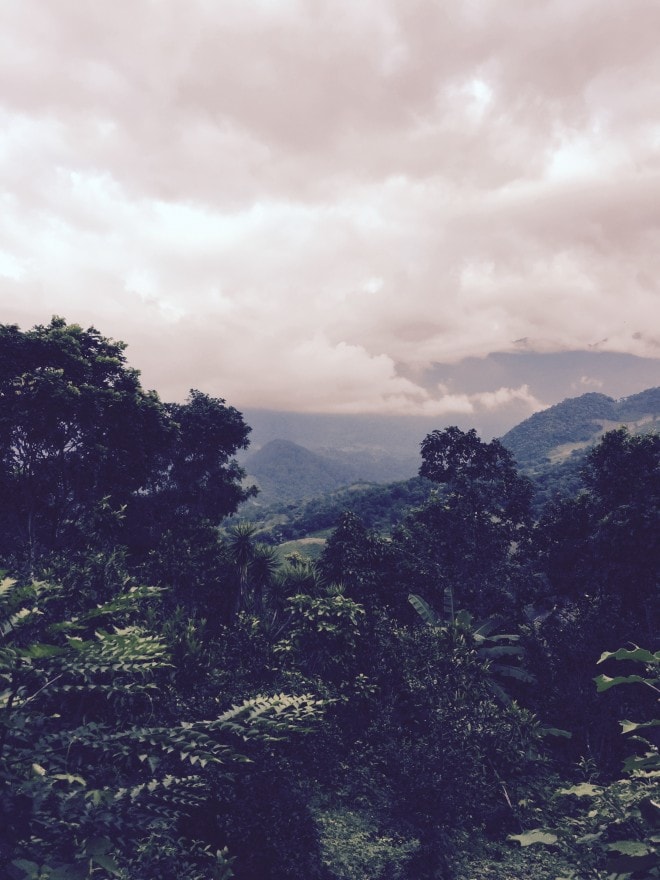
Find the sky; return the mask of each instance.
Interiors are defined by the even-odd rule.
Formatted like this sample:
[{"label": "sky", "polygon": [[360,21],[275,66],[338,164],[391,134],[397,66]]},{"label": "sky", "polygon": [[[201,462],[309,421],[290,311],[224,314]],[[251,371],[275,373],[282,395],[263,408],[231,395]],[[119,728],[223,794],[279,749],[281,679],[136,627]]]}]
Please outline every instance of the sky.
[{"label": "sky", "polygon": [[56,314],[128,343],[127,358],[164,400],[182,400],[192,386],[237,406],[301,412],[422,416],[447,421],[515,412],[517,419],[573,394],[596,390],[620,397],[660,383],[660,2],[653,0],[100,0],[4,0],[0,6],[0,321],[28,328]]}]

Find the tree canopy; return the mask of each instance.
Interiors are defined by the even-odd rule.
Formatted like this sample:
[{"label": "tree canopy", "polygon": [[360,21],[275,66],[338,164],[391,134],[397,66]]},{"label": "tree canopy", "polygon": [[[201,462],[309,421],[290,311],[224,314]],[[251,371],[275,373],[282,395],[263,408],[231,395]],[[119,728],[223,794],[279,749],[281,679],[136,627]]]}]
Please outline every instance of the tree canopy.
[{"label": "tree canopy", "polygon": [[0,491],[2,495],[0,550],[4,553],[23,553],[30,561],[50,550],[74,545],[94,516],[106,515],[106,524],[120,516],[132,522],[155,520],[161,526],[177,514],[219,522],[249,493],[239,485],[243,474],[231,456],[247,446],[249,429],[239,412],[221,400],[193,390],[186,403],[163,404],[155,392],[142,389],[139,372],[126,364],[124,343],[105,338],[93,327],[86,329],[55,316],[47,326],[39,325],[24,333],[16,325],[0,325]]}]

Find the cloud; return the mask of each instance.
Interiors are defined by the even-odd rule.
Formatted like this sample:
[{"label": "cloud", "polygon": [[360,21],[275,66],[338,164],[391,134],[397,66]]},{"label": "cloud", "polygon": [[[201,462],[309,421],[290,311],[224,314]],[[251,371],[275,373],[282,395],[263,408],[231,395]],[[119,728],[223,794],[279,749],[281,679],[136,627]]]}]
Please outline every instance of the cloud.
[{"label": "cloud", "polygon": [[603,382],[596,378],[584,375],[580,377],[579,382],[573,383],[573,389],[577,392],[584,392],[585,390],[600,389],[603,387]]},{"label": "cloud", "polygon": [[492,410],[513,402],[520,402],[529,407],[530,413],[538,411],[547,407],[532,394],[528,385],[525,384],[517,388],[501,387],[493,392],[481,392],[470,396],[470,399],[475,403],[477,407],[482,407],[487,410]]},{"label": "cloud", "polygon": [[55,312],[130,342],[129,356],[166,398],[180,397],[192,385],[226,397],[238,405],[341,412],[470,413],[516,405],[539,409],[538,395],[523,381],[485,392],[440,391],[425,379],[436,363],[456,363],[493,352],[597,350],[656,358],[660,265],[660,135],[654,86],[660,76],[660,7],[642,0],[552,0],[537,5],[517,0],[439,4],[429,0],[323,0],[154,2],[94,4],[25,0],[0,8],[0,298],[4,319],[30,326]]}]

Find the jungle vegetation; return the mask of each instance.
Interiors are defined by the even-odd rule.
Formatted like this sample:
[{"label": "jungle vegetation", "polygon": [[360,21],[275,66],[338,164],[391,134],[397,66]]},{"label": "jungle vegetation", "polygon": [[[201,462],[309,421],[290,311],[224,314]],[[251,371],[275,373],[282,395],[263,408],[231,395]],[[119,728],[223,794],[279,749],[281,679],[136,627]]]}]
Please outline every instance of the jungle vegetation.
[{"label": "jungle vegetation", "polygon": [[294,553],[282,561],[250,523],[227,519],[250,494],[234,456],[248,445],[249,426],[227,402],[193,390],[185,403],[166,403],[142,388],[139,373],[127,364],[124,344],[58,318],[27,331],[0,325],[0,875],[15,880],[207,880],[315,880],[421,880],[474,877],[603,878],[659,877],[657,586],[659,566],[660,436],[612,431],[586,456],[577,487],[534,509],[532,487],[504,446],[452,426],[423,437],[414,506],[384,535],[351,511],[341,512],[317,564]]}]

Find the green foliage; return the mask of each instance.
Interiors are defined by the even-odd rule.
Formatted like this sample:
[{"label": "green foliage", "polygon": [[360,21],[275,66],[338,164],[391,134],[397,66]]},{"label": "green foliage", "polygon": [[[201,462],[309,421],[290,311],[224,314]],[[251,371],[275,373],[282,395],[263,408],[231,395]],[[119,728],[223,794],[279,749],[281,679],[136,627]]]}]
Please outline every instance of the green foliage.
[{"label": "green foliage", "polygon": [[[574,798],[588,803],[589,808],[569,811],[561,825],[552,833],[538,829],[510,837],[524,846],[534,843],[557,844],[579,865],[579,873],[572,873],[570,877],[625,880],[629,878],[652,878],[660,876],[660,834],[660,804],[657,799],[657,782],[660,777],[660,756],[656,745],[637,732],[657,726],[660,722],[655,718],[649,722],[639,723],[621,721],[623,735],[635,734],[630,739],[642,748],[642,754],[634,754],[624,762],[625,778],[600,785],[584,782],[556,790],[555,797]],[[599,692],[624,684],[641,684],[660,694],[660,653],[635,647],[602,653],[599,663],[615,660],[642,663],[646,670],[644,674],[612,677],[600,675],[595,679]]]},{"label": "green foliage", "polygon": [[[409,594],[408,599],[410,603],[425,623],[431,626],[439,625],[440,620],[437,614],[431,606],[421,597],[415,594]],[[449,621],[453,622],[453,612]]]},{"label": "green foliage", "polygon": [[120,869],[117,875],[121,880],[187,880],[230,880],[235,876],[232,867],[235,861],[234,857],[229,856],[227,848],[215,849],[210,845],[181,838],[173,840],[171,835],[154,833],[137,845],[135,855],[127,861],[126,867]]},{"label": "green foliage", "polygon": [[538,829],[531,831],[509,835],[510,839],[518,842],[523,847],[538,844],[551,845],[557,842],[558,839],[556,834]]},{"label": "green foliage", "polygon": [[411,857],[419,850],[419,841],[415,839],[405,839],[396,834],[380,830],[374,817],[365,812],[345,809],[326,809],[318,811],[317,818],[321,834],[322,860],[336,880],[405,880],[409,875]]},{"label": "green foliage", "polygon": [[[660,517],[660,435],[630,436],[625,428],[605,434],[599,445],[588,454],[582,474],[587,491],[575,499],[565,500],[549,509],[537,528],[537,543],[554,593],[576,599],[586,596],[591,600],[606,602],[621,616],[634,616],[634,631],[652,638],[655,632],[656,589],[660,562],[660,550],[657,539]],[[624,632],[611,635],[624,640],[628,637]]]},{"label": "green foliage", "polygon": [[657,585],[660,568],[658,535],[660,503],[660,448],[657,437],[632,437],[622,430],[605,435],[601,444],[589,454],[583,477],[586,489],[577,497],[550,506],[535,529],[534,544],[537,590],[545,595],[543,603],[529,609],[530,624],[526,641],[532,669],[539,680],[543,707],[557,725],[573,731],[572,760],[583,754],[591,755],[608,772],[615,772],[621,761],[622,745],[614,719],[633,699],[638,702],[641,722],[653,711],[649,694],[633,695],[624,689],[608,689],[603,699],[595,694],[590,671],[608,645],[634,640],[651,643],[657,631]]},{"label": "green foliage", "polygon": [[113,498],[112,509],[119,509],[136,489],[145,484],[154,457],[167,435],[167,420],[155,393],[141,390],[138,372],[125,364],[124,345],[102,337],[93,327],[85,331],[77,325],[67,325],[62,318],[53,318],[49,326],[38,326],[24,334],[14,325],[0,325],[0,491],[7,502],[0,513],[3,541],[0,551],[6,553],[23,547],[31,561],[44,550],[73,540],[82,522],[104,498]]},{"label": "green foliage", "polygon": [[[177,825],[186,814],[204,804],[214,793],[205,769],[213,770],[213,784],[230,781],[237,767],[249,759],[243,749],[252,742],[272,743],[292,732],[307,730],[320,707],[312,697],[279,695],[250,698],[209,720],[195,720],[165,725],[149,724],[159,683],[170,664],[162,640],[136,625],[112,627],[114,617],[132,611],[151,594],[147,589],[130,589],[111,602],[66,620],[50,620],[48,601],[57,596],[58,588],[45,584],[21,585],[7,578],[0,587],[0,680],[5,687],[0,695],[0,807],[6,831],[1,860],[17,879],[55,871],[67,877],[87,876],[91,865],[118,876],[123,863],[134,864],[150,839],[167,837],[171,848],[178,839]],[[209,860],[219,863],[217,854],[208,853]],[[103,828],[103,843],[96,843]]]},{"label": "green foliage", "polygon": [[346,511],[340,518],[335,530],[328,540],[317,566],[321,575],[327,582],[342,583],[350,597],[360,603],[396,605],[397,599],[392,577],[392,546],[388,541],[366,528],[357,515]]},{"label": "green foliage", "polygon": [[256,528],[251,523],[241,522],[230,527],[227,532],[227,544],[230,558],[238,576],[238,590],[236,598],[235,613],[245,612],[252,613],[261,611],[270,591],[274,584],[279,562],[276,550],[255,540]]},{"label": "green foliage", "polygon": [[502,442],[515,456],[518,461],[523,464],[542,461],[554,447],[570,443],[577,443],[593,440],[601,429],[604,420],[617,420],[616,403],[613,399],[602,394],[591,392],[575,398],[569,399],[533,415],[504,435]]},{"label": "green foliage", "polygon": [[520,637],[516,634],[495,632],[503,622],[501,617],[495,616],[480,622],[474,622],[471,614],[463,609],[454,614],[453,605],[453,592],[449,587],[445,592],[445,614],[446,622],[442,622],[434,610],[420,597],[414,594],[409,595],[409,601],[424,621],[429,625],[437,628],[439,634],[455,643],[461,643],[473,648],[477,656],[484,664],[484,668],[493,678],[491,685],[495,694],[504,702],[509,702],[510,698],[504,685],[507,678],[529,683],[533,682],[534,678],[520,663],[525,654],[525,649],[517,643]]},{"label": "green foliage", "polygon": [[418,477],[407,480],[381,485],[354,485],[302,502],[294,503],[277,503],[263,506],[261,494],[256,502],[242,505],[240,515],[260,524],[261,539],[276,543],[299,539],[327,529],[334,529],[344,513],[350,512],[360,519],[367,528],[386,535],[414,508],[418,507],[427,501],[431,485],[429,481]]},{"label": "green foliage", "polygon": [[245,474],[232,457],[237,450],[247,448],[249,429],[245,424],[241,414],[222,399],[214,398],[193,388],[184,404],[164,404],[170,428],[168,443],[163,444],[156,470],[149,486],[151,505],[156,513],[198,519],[218,523],[226,516],[234,511],[239,503],[254,494],[254,490],[241,488],[240,482]]},{"label": "green foliage", "polygon": [[[220,529],[220,520],[248,495],[233,455],[247,444],[248,426],[224,400],[193,391],[185,403],[167,404],[141,389],[138,372],[125,365],[123,344],[55,318],[46,328],[0,327],[0,555],[15,557],[24,579],[0,584],[0,875],[13,879],[221,880],[387,878],[426,880],[448,873],[452,833],[474,840],[511,831],[528,865],[539,843],[569,854],[584,878],[613,869],[656,877],[658,751],[655,745],[658,654],[634,646],[608,653],[603,648],[654,633],[654,593],[657,583],[658,439],[611,433],[585,460],[582,495],[548,508],[531,541],[530,486],[502,445],[450,427],[424,438],[420,480],[341,496],[347,507],[316,566],[293,555],[281,564],[263,531],[243,522]],[[575,734],[572,742],[586,754],[584,777],[562,779],[546,815],[534,811],[548,781],[544,737],[565,732],[547,725],[504,693],[529,678],[528,665],[538,674],[538,687],[517,695]],[[612,738],[635,744],[620,781],[606,774],[618,761]],[[325,522],[333,503],[309,505],[309,517]],[[543,827],[524,832],[520,819],[535,814]],[[605,667],[594,691],[591,668],[600,655]],[[616,663],[637,663],[631,674],[618,674]],[[607,728],[618,714],[623,737]],[[390,538],[376,533],[400,519]],[[526,602],[527,627],[518,626]]]},{"label": "green foliage", "polygon": [[361,621],[365,614],[364,608],[341,593],[336,593],[327,596],[315,597],[303,594],[294,595],[287,600],[290,616],[286,635],[275,647],[275,652],[282,657],[289,657],[312,674],[318,674],[336,681],[345,680],[354,665]]},{"label": "green foliage", "polygon": [[454,425],[441,431],[437,430],[428,435],[421,443],[422,464],[420,468],[420,475],[440,484],[447,484],[454,493],[468,498],[472,507],[484,510],[506,522],[520,523],[528,513],[531,496],[531,485],[527,479],[519,476],[511,453],[496,439],[486,444],[478,438],[474,429],[464,433]]},{"label": "green foliage", "polygon": [[175,522],[211,520],[216,523],[252,493],[239,486],[243,473],[231,456],[240,448],[246,448],[249,429],[238,412],[223,401],[193,390],[185,404],[163,404],[155,393],[142,390],[138,371],[126,365],[123,343],[104,338],[94,327],[87,330],[56,317],[48,324],[22,333],[16,325],[0,325],[0,490],[5,502],[0,513],[0,555],[18,554],[32,575],[35,563],[55,550],[78,548],[89,541],[91,532],[116,541],[118,536],[139,555],[156,544],[162,533]]},{"label": "green foliage", "polygon": [[531,489],[529,481],[518,475],[511,455],[496,441],[484,444],[473,430],[466,433],[453,427],[427,435],[422,444],[422,464],[419,474],[440,484],[438,490],[424,506],[410,514],[393,533],[390,553],[399,583],[407,593],[424,594],[437,608],[442,604],[447,587],[451,589],[460,605],[480,617],[488,616],[515,602],[524,573],[522,563],[529,525]]},{"label": "green foliage", "polygon": [[381,787],[391,786],[391,797],[426,838],[435,824],[455,827],[500,803],[506,806],[501,782],[512,783],[527,772],[529,762],[535,759],[538,733],[535,720],[515,703],[503,704],[495,699],[487,667],[466,638],[455,638],[448,628],[424,627],[411,629],[386,627],[379,637],[372,675],[378,690],[378,706],[372,717],[367,738],[369,762],[382,769]]}]

